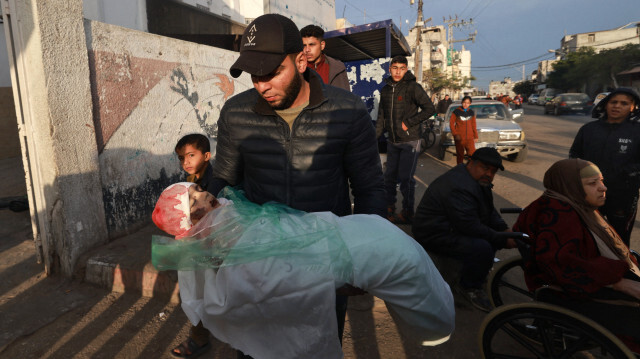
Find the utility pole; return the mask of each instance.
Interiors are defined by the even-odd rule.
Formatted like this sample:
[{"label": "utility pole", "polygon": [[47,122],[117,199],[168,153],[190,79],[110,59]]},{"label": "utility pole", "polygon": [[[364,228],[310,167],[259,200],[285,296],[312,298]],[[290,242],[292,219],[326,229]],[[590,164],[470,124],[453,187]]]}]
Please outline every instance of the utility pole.
[{"label": "utility pole", "polygon": [[469,34],[469,38],[461,40],[454,40],[453,33],[453,28],[469,27],[469,26],[473,25],[473,20],[471,17],[468,21],[463,19],[458,20],[458,15],[456,15],[453,19],[450,15],[448,20],[443,17],[443,22],[447,24],[448,28],[448,39],[447,62],[447,66],[449,66],[448,58],[451,57],[451,75],[455,77],[457,70],[457,65],[454,61],[453,56],[453,43],[457,42],[461,42],[470,41],[475,42],[475,37],[477,34],[477,29],[473,34]]},{"label": "utility pole", "polygon": [[[422,29],[424,25],[422,9],[423,5],[423,0],[418,0],[418,11],[417,20],[415,24],[414,29],[416,32],[416,39],[415,52],[414,63],[415,75],[419,83],[422,83],[422,53],[420,44],[422,41]],[[411,5],[415,1],[411,0]]]}]

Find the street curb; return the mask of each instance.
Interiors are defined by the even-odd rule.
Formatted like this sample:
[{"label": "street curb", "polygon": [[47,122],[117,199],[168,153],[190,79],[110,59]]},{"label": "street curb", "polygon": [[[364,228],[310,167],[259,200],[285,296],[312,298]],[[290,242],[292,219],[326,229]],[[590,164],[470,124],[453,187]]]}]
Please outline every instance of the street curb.
[{"label": "street curb", "polygon": [[179,303],[179,289],[176,271],[157,271],[151,263],[151,239],[153,235],[165,234],[151,224],[136,232],[120,238],[93,250],[86,257],[85,267],[82,276],[85,282],[91,283],[118,293],[131,292],[138,292],[144,297],[168,297],[172,303]]}]

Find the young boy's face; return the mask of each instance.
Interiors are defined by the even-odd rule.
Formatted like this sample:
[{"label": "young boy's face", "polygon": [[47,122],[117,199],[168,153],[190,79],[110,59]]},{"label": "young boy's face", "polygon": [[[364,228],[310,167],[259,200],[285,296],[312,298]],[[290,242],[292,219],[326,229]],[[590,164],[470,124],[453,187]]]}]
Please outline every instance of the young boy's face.
[{"label": "young boy's face", "polygon": [[191,221],[194,225],[201,219],[209,212],[214,209],[220,206],[218,201],[215,196],[204,190],[198,185],[194,185],[189,188],[189,196],[190,214]]},{"label": "young boy's face", "polygon": [[191,144],[187,144],[182,148],[176,151],[182,168],[186,172],[190,175],[197,174],[197,177],[200,178],[206,168],[211,156],[210,152],[203,153],[198,149]]}]

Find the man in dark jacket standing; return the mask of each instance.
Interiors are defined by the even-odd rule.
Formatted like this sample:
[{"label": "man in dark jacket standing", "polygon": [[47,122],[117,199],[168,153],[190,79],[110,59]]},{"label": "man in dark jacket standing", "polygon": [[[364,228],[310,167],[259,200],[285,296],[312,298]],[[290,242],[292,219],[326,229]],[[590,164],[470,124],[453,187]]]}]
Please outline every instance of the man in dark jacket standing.
[{"label": "man in dark jacket standing", "polygon": [[[418,157],[420,153],[420,124],[425,121],[435,113],[435,109],[429,97],[421,86],[416,81],[416,77],[407,69],[408,63],[405,56],[397,56],[391,59],[390,68],[390,76],[385,79],[386,84],[381,91],[379,109],[376,127],[376,137],[380,137],[386,130],[388,134],[386,171],[384,177],[386,191],[387,215],[389,220],[395,223],[411,223],[414,213],[415,171]],[[396,185],[399,181],[403,197],[401,213],[396,214]]]},{"label": "man in dark jacket standing", "polygon": [[592,117],[599,119],[583,125],[579,130],[570,149],[569,158],[579,158],[593,162],[600,168],[607,188],[605,205],[598,209],[619,235],[628,247],[630,243],[631,232],[635,221],[640,183],[640,132],[639,115],[640,97],[633,89],[620,88],[615,90],[597,104],[592,113]]},{"label": "man in dark jacket standing", "polygon": [[444,99],[438,102],[437,110],[437,114],[441,116],[444,116],[452,102],[448,94],[446,95],[445,95]]},{"label": "man in dark jacket standing", "polygon": [[[340,216],[352,214],[352,205],[349,194],[350,186],[353,199],[353,213],[385,215],[383,179],[374,128],[367,110],[360,98],[340,88],[325,85],[317,73],[308,69],[299,30],[291,20],[279,14],[266,14],[255,19],[245,30],[240,44],[240,56],[230,69],[231,76],[238,77],[244,71],[251,75],[254,88],[233,96],[225,104],[220,113],[214,172],[218,191],[225,185],[241,185],[249,201],[261,204],[270,201],[280,202],[296,209],[309,212],[328,211]],[[337,295],[336,306],[340,339],[343,331],[347,302],[346,297]],[[292,315],[305,315],[297,312],[292,307]]]},{"label": "man in dark jacket standing", "polygon": [[324,54],[325,42],[323,38],[324,34],[324,30],[318,26],[314,25],[308,25],[301,29],[300,31],[304,47],[304,53],[307,59],[308,66],[318,72],[322,78],[324,83],[350,91],[350,87],[345,65],[340,61]]},{"label": "man in dark jacket standing", "polygon": [[480,148],[474,152],[467,164],[459,164],[433,181],[427,189],[417,209],[412,230],[415,239],[429,252],[461,260],[463,264],[458,291],[468,299],[476,308],[488,312],[492,308],[486,293],[482,288],[488,273],[492,267],[496,250],[504,248],[516,248],[516,242],[498,232],[509,232],[507,224],[500,216],[493,205],[492,182],[498,169],[504,170],[499,152],[492,148]]}]

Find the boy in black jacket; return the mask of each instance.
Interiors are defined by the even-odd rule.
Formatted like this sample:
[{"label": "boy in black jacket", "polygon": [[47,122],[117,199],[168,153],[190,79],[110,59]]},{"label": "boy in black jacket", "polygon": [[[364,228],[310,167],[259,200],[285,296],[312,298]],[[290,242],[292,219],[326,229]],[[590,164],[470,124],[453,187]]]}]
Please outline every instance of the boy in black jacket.
[{"label": "boy in black jacket", "polygon": [[[175,151],[178,156],[182,169],[188,174],[187,181],[198,184],[205,191],[209,190],[213,181],[213,172],[211,163],[210,142],[208,138],[201,134],[188,134],[181,138],[175,146]],[[200,323],[191,326],[189,337],[182,343],[170,352],[175,357],[194,358],[208,351],[211,347],[210,338],[210,332]],[[212,193],[214,196],[218,193]]]}]

